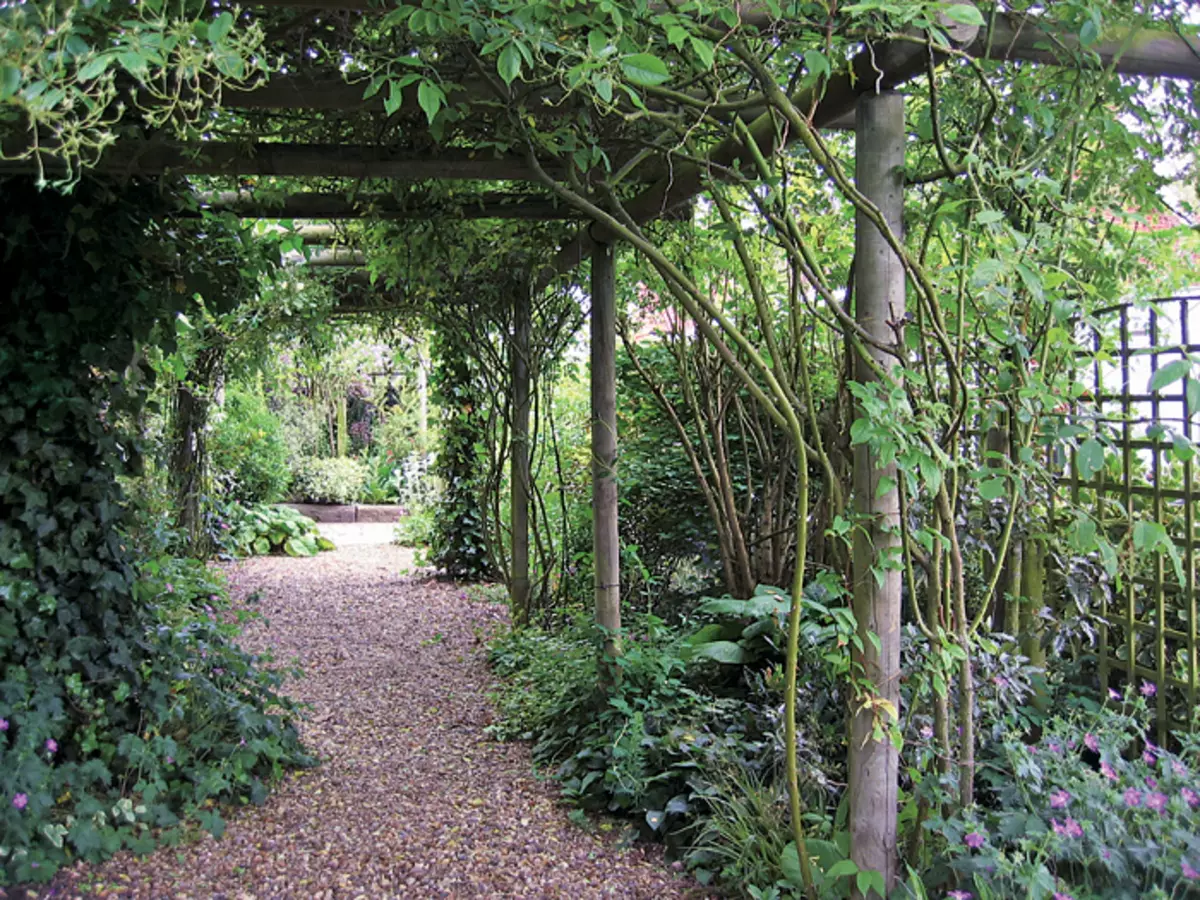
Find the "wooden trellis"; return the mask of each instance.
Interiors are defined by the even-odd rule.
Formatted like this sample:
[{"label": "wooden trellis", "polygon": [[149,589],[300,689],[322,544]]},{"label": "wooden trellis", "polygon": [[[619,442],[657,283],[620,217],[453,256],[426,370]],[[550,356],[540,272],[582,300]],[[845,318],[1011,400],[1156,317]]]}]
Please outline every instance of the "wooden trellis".
[{"label": "wooden trellis", "polygon": [[[1137,304],[1122,304],[1101,311],[1086,335],[1096,356],[1091,368],[1093,414],[1119,455],[1119,464],[1083,478],[1079,451],[1073,452],[1067,482],[1074,502],[1090,502],[1122,560],[1122,576],[1110,591],[1101,592],[1097,662],[1101,688],[1122,690],[1128,684],[1148,694],[1161,743],[1172,733],[1189,727],[1199,698],[1197,597],[1197,521],[1200,503],[1192,441],[1200,436],[1193,421],[1200,392],[1196,383],[1185,377],[1152,391],[1154,373],[1200,349],[1194,334],[1200,321],[1200,293]],[[1161,545],[1147,556],[1136,549],[1154,538],[1154,524],[1163,526],[1175,552]]]}]

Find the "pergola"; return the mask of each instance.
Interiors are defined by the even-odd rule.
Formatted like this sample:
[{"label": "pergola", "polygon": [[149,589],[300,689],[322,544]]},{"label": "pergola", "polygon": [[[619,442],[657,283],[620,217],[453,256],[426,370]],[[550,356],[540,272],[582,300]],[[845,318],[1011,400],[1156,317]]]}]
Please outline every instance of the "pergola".
[{"label": "pergola", "polygon": [[[344,75],[283,74],[247,91],[225,91],[219,107],[262,135],[257,140],[119,140],[94,169],[111,176],[284,176],[297,181],[335,177],[370,183],[361,193],[323,189],[295,191],[272,201],[251,188],[198,194],[200,204],[248,218],[326,221],[364,218],[396,221],[428,219],[563,221],[564,233],[556,253],[540,271],[527,273],[532,292],[590,260],[592,470],[596,621],[615,634],[620,625],[617,497],[615,231],[605,222],[583,221],[585,214],[545,186],[545,177],[563,177],[558,161],[497,150],[485,139],[494,120],[517,108],[550,118],[567,114],[571,102],[552,84],[517,85],[500,95],[492,82],[447,63],[450,103],[463,103],[472,114],[448,146],[429,137],[414,86],[387,102],[366,80]],[[844,69],[792,98],[818,129],[852,130],[857,134],[856,182],[899,234],[903,204],[904,100],[895,90],[930,69],[929,47],[921,42],[898,42],[864,48]],[[999,14],[989,30],[947,22],[958,52],[980,59],[1107,66],[1121,74],[1157,78],[1200,79],[1200,39],[1163,31],[1118,34],[1084,48],[1076,35],[1052,33],[1031,18]],[[636,187],[623,206],[636,226],[666,216],[684,216],[712,174],[750,156],[745,134],[765,157],[783,150],[771,111],[750,106],[732,113],[729,133],[700,160],[676,160],[649,135],[614,117],[606,153]],[[513,297],[511,514],[513,604],[523,605],[530,589],[530,291]],[[886,321],[905,308],[906,271],[874,225],[860,215],[855,235],[858,260],[855,317],[863,332],[883,343],[895,339]],[[868,845],[872,831],[861,824],[895,814],[897,757],[862,733],[856,719],[851,745],[883,767],[883,775],[851,797],[855,855],[861,868],[889,870],[887,847]],[[856,599],[856,610],[883,642],[867,667],[881,695],[896,701],[899,651],[899,610],[885,585]],[[898,517],[892,493],[876,491],[883,472],[856,453],[854,481],[861,511],[875,515],[875,548],[897,539],[885,533]],[[250,8],[258,16],[373,16],[384,10],[363,0],[311,3],[300,0],[256,0]],[[424,183],[482,182],[487,191],[447,198],[444,189],[398,197],[379,186]],[[288,140],[288,123],[316,114],[329,117],[331,137]],[[362,267],[365,257],[352,247],[317,250],[309,265]],[[748,3],[738,8],[740,24],[767,29],[774,24],[765,4]],[[0,175],[37,172],[35,160],[0,161]],[[332,230],[309,224],[304,239],[319,247],[328,245]],[[49,153],[39,161],[46,170],[62,165]],[[868,381],[876,376],[861,362],[856,377]],[[877,352],[875,364],[887,368],[895,361]],[[742,132],[731,127],[734,115],[746,126]],[[374,123],[378,140],[363,138]]]}]

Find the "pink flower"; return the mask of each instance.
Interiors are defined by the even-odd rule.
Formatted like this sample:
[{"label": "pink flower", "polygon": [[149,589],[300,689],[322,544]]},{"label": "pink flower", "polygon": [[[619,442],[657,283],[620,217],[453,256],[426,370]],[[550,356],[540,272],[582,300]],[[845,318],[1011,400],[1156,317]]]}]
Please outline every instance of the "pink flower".
[{"label": "pink flower", "polygon": [[1191,788],[1183,787],[1180,792],[1182,798],[1190,807],[1194,808],[1200,805],[1200,794],[1199,794]]},{"label": "pink flower", "polygon": [[1157,789],[1158,783],[1156,779],[1150,776],[1149,776],[1144,779],[1144,783],[1151,789]]},{"label": "pink flower", "polygon": [[0,732],[4,732],[8,730],[10,724],[8,720],[0,717]]},{"label": "pink flower", "polygon": [[1063,892],[1056,891],[1053,895],[1053,900],[1075,900],[1070,895]]},{"label": "pink flower", "polygon": [[984,835],[978,832],[970,832],[964,838],[964,843],[969,847],[973,849],[978,849],[984,845],[986,839]]},{"label": "pink flower", "polygon": [[1099,742],[1095,735],[1091,733],[1086,733],[1084,739],[1084,745],[1090,750],[1094,752],[1099,752]]},{"label": "pink flower", "polygon": [[1057,742],[1051,741],[1047,744],[1047,749],[1051,752],[1057,754],[1062,752],[1062,747]]},{"label": "pink flower", "polygon": [[1181,871],[1183,876],[1189,880],[1200,880],[1200,873],[1195,869],[1185,860],[1181,860]]},{"label": "pink flower", "polygon": [[22,810],[26,808],[28,800],[26,793],[18,793],[13,796],[12,802],[12,806],[18,810]]},{"label": "pink flower", "polygon": [[1168,804],[1168,797],[1163,793],[1155,791],[1149,794],[1146,799],[1146,807],[1160,814],[1164,812]]},{"label": "pink flower", "polygon": [[1172,771],[1176,776],[1183,777],[1188,774],[1188,769],[1181,761],[1176,760],[1172,762]]},{"label": "pink flower", "polygon": [[1124,792],[1123,797],[1125,803],[1127,807],[1138,807],[1141,803],[1142,797],[1141,792],[1133,788],[1129,788]]},{"label": "pink flower", "polygon": [[1050,801],[1051,808],[1060,809],[1064,808],[1069,804],[1071,797],[1069,792],[1060,789],[1055,791],[1051,794]]},{"label": "pink flower", "polygon": [[1082,837],[1083,833],[1082,829],[1078,822],[1071,817],[1067,817],[1063,823],[1059,823],[1057,819],[1052,819],[1052,828],[1054,832],[1060,836],[1074,838]]},{"label": "pink flower", "polygon": [[970,900],[973,896],[970,891],[960,890],[954,890],[948,892],[946,896],[951,900]]},{"label": "pink flower", "polygon": [[1155,683],[1144,681],[1140,687],[1140,691],[1143,696],[1148,698],[1155,696],[1157,689]]},{"label": "pink flower", "polygon": [[166,591],[169,593],[174,593],[175,589],[173,583],[166,583]]},{"label": "pink flower", "polygon": [[1102,761],[1100,765],[1101,773],[1107,778],[1111,780],[1116,781],[1118,777],[1117,774],[1110,764],[1106,761]]},{"label": "pink flower", "polygon": [[928,740],[933,737],[933,728],[929,726],[925,726],[920,729],[920,735],[923,739]]},{"label": "pink flower", "polygon": [[1121,693],[1116,690],[1117,689],[1109,688],[1108,692],[1110,699],[1116,700],[1120,700],[1122,697]]},{"label": "pink flower", "polygon": [[57,752],[58,748],[57,742],[52,738],[46,740],[45,744],[45,748],[48,752],[53,753]]}]

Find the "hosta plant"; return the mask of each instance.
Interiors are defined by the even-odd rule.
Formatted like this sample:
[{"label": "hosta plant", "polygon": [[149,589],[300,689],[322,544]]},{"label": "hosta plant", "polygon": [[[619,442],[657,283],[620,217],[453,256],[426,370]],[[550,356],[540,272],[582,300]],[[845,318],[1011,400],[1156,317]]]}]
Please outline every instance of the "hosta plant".
[{"label": "hosta plant", "polygon": [[253,506],[233,506],[228,523],[234,551],[243,556],[282,553],[295,557],[313,556],[322,550],[333,550],[333,543],[319,534],[315,522],[290,507],[257,505]]}]

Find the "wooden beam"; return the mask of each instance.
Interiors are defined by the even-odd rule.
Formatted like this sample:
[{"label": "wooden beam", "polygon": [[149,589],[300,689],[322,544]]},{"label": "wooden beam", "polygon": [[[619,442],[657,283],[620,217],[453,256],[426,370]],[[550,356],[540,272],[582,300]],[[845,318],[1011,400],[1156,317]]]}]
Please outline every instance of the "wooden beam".
[{"label": "wooden beam", "polygon": [[[1200,34],[1183,35],[1161,29],[1137,29],[1127,45],[1128,29],[1114,31],[1086,50],[1095,54],[1101,66],[1115,65],[1115,71],[1122,74],[1200,80]],[[983,35],[967,49],[972,53],[994,59],[1015,59],[1055,65],[1073,65],[1072,54],[1080,48],[1078,35],[1046,28],[1042,23],[1044,16],[1027,16],[998,12],[991,42]],[[335,0],[321,4],[316,0],[252,0],[251,7],[309,9],[317,11],[383,12],[400,5],[404,0],[373,2],[369,0]],[[762,0],[734,4],[740,26],[771,30],[786,24],[787,19],[777,17]],[[729,27],[721,20],[708,22],[717,29]],[[991,17],[990,7],[980,7],[986,21]]]},{"label": "wooden beam", "polygon": [[422,220],[436,218],[457,219],[513,219],[548,221],[584,218],[581,213],[556,198],[508,192],[489,192],[476,195],[447,198],[397,198],[387,194],[370,193],[350,198],[343,194],[314,192],[291,194],[278,199],[257,195],[252,191],[205,192],[197,197],[204,204],[215,211],[228,211],[243,218],[339,220],[365,218],[392,220]]},{"label": "wooden beam", "polygon": [[[591,286],[590,357],[593,547],[595,621],[605,631],[604,648],[606,661],[621,653],[619,632],[621,625],[617,466],[616,378],[615,359],[616,331],[615,268],[615,247],[610,243],[600,244],[592,260]],[[602,666],[602,677],[616,678],[610,666]]]},{"label": "wooden beam", "polygon": [[[866,443],[854,447],[853,492],[855,510],[864,525],[854,533],[852,556],[853,609],[861,644],[854,657],[875,699],[887,702],[893,712],[899,709],[902,570],[885,564],[899,550],[901,514],[895,463],[881,464],[877,453]],[[874,704],[856,703],[851,716],[849,807],[850,856],[861,870],[881,872],[887,891],[868,895],[881,900],[896,885],[899,862],[896,820],[899,754],[886,733],[875,739],[876,715],[886,715]],[[856,188],[879,209],[889,229],[902,240],[904,150],[905,146],[904,97],[899,93],[865,95],[858,104],[855,161]],[[890,323],[904,322],[906,277],[903,264],[878,227],[860,211],[855,225],[855,320],[882,347],[893,347],[899,338]],[[867,350],[872,362],[855,357],[855,381],[866,384],[878,381],[874,367],[895,372],[897,358],[871,345]]]},{"label": "wooden beam", "polygon": [[[263,143],[248,144],[215,142],[151,143],[120,142],[112,146],[91,171],[117,177],[152,176],[165,174],[374,178],[408,182],[436,180],[527,181],[534,178],[525,160],[512,157],[498,157],[489,151],[448,148],[427,154],[363,145]],[[0,159],[0,175],[30,175],[39,173],[36,159]],[[49,152],[41,156],[45,172],[57,174],[66,170],[62,161]]]},{"label": "wooden beam", "polygon": [[1040,24],[1039,17],[998,13],[992,34],[982,33],[965,49],[972,55],[995,60],[1021,60],[1053,65],[1071,65],[1077,54],[1092,58],[1096,68],[1112,66],[1120,74],[1200,80],[1200,34],[1187,35],[1155,29],[1114,29],[1106,38],[1083,49],[1078,34],[1054,32]]},{"label": "wooden beam", "polygon": [[513,620],[518,625],[528,625],[531,617],[530,552],[529,516],[531,488],[530,452],[531,375],[530,361],[532,322],[532,304],[528,282],[522,280],[513,299],[513,333],[510,348],[510,361],[512,384],[511,494],[510,515],[512,560],[510,590]]}]

